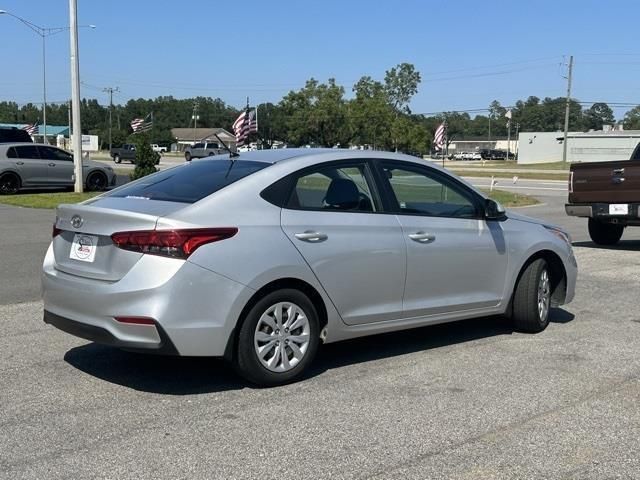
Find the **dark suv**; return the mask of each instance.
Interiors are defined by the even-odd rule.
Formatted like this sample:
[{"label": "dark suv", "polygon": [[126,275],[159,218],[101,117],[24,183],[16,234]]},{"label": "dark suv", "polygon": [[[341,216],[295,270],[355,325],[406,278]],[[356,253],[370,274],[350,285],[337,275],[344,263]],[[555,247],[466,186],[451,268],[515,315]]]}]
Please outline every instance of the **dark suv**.
[{"label": "dark suv", "polygon": [[32,143],[32,139],[28,133],[24,130],[19,129],[14,127],[6,128],[8,127],[0,127],[0,143],[4,143],[27,142]]}]

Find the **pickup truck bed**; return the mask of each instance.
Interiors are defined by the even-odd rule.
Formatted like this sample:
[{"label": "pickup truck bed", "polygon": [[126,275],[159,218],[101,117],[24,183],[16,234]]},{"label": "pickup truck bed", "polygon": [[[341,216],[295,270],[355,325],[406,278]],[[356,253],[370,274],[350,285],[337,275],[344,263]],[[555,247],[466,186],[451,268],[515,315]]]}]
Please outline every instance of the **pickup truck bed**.
[{"label": "pickup truck bed", "polygon": [[611,245],[618,242],[625,227],[630,226],[640,226],[640,157],[639,149],[637,146],[630,160],[625,161],[595,162],[572,164],[570,168],[569,195],[565,210],[568,215],[588,218],[590,236],[595,243],[603,245]]}]

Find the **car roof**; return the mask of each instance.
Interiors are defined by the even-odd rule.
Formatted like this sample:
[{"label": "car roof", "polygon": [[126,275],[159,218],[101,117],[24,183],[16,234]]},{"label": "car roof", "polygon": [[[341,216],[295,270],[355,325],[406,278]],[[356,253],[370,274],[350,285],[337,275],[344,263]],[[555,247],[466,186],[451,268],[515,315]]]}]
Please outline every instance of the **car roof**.
[{"label": "car roof", "polygon": [[56,146],[47,144],[28,142],[8,142],[0,144],[4,147],[21,146],[45,146],[57,148]]},{"label": "car roof", "polygon": [[[398,153],[375,150],[358,150],[331,148],[288,148],[286,149],[279,149],[255,150],[244,152],[239,152],[235,160],[242,160],[268,163],[273,164],[287,161],[295,161],[295,159],[303,157],[328,156],[338,156],[345,159],[372,158],[376,158],[397,159],[413,161],[421,161],[419,158]],[[214,157],[217,159],[226,154],[221,154]]]}]

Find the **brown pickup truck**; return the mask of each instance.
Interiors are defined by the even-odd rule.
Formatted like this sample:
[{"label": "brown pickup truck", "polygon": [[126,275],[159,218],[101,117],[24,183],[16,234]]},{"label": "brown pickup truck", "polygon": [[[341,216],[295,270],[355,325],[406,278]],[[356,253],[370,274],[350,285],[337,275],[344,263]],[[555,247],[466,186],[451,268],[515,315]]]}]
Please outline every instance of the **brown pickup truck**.
[{"label": "brown pickup truck", "polygon": [[568,203],[564,206],[568,215],[588,218],[588,228],[591,239],[598,245],[615,245],[620,239],[626,226],[640,226],[640,143],[633,152],[630,160],[622,161],[594,162],[572,164],[570,170]]}]

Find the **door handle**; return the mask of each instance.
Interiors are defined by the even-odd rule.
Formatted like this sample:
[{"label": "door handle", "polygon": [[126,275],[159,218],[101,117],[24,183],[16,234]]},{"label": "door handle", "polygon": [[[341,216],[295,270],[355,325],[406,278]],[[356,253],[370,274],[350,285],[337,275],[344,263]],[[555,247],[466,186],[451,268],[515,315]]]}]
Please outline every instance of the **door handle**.
[{"label": "door handle", "polygon": [[53,167],[57,166],[56,165],[55,163],[48,163],[48,166]]},{"label": "door handle", "polygon": [[421,231],[411,234],[408,235],[411,240],[421,243],[429,243],[433,242],[436,238],[434,234],[431,234]]},{"label": "door handle", "polygon": [[24,165],[24,162],[16,162],[16,165]]},{"label": "door handle", "polygon": [[302,233],[296,233],[294,236],[298,239],[306,242],[315,243],[321,242],[327,240],[328,236],[323,233],[312,231],[306,231]]},{"label": "door handle", "polygon": [[619,168],[617,169],[613,169],[612,175],[623,175],[625,173],[625,169],[623,168]]}]

